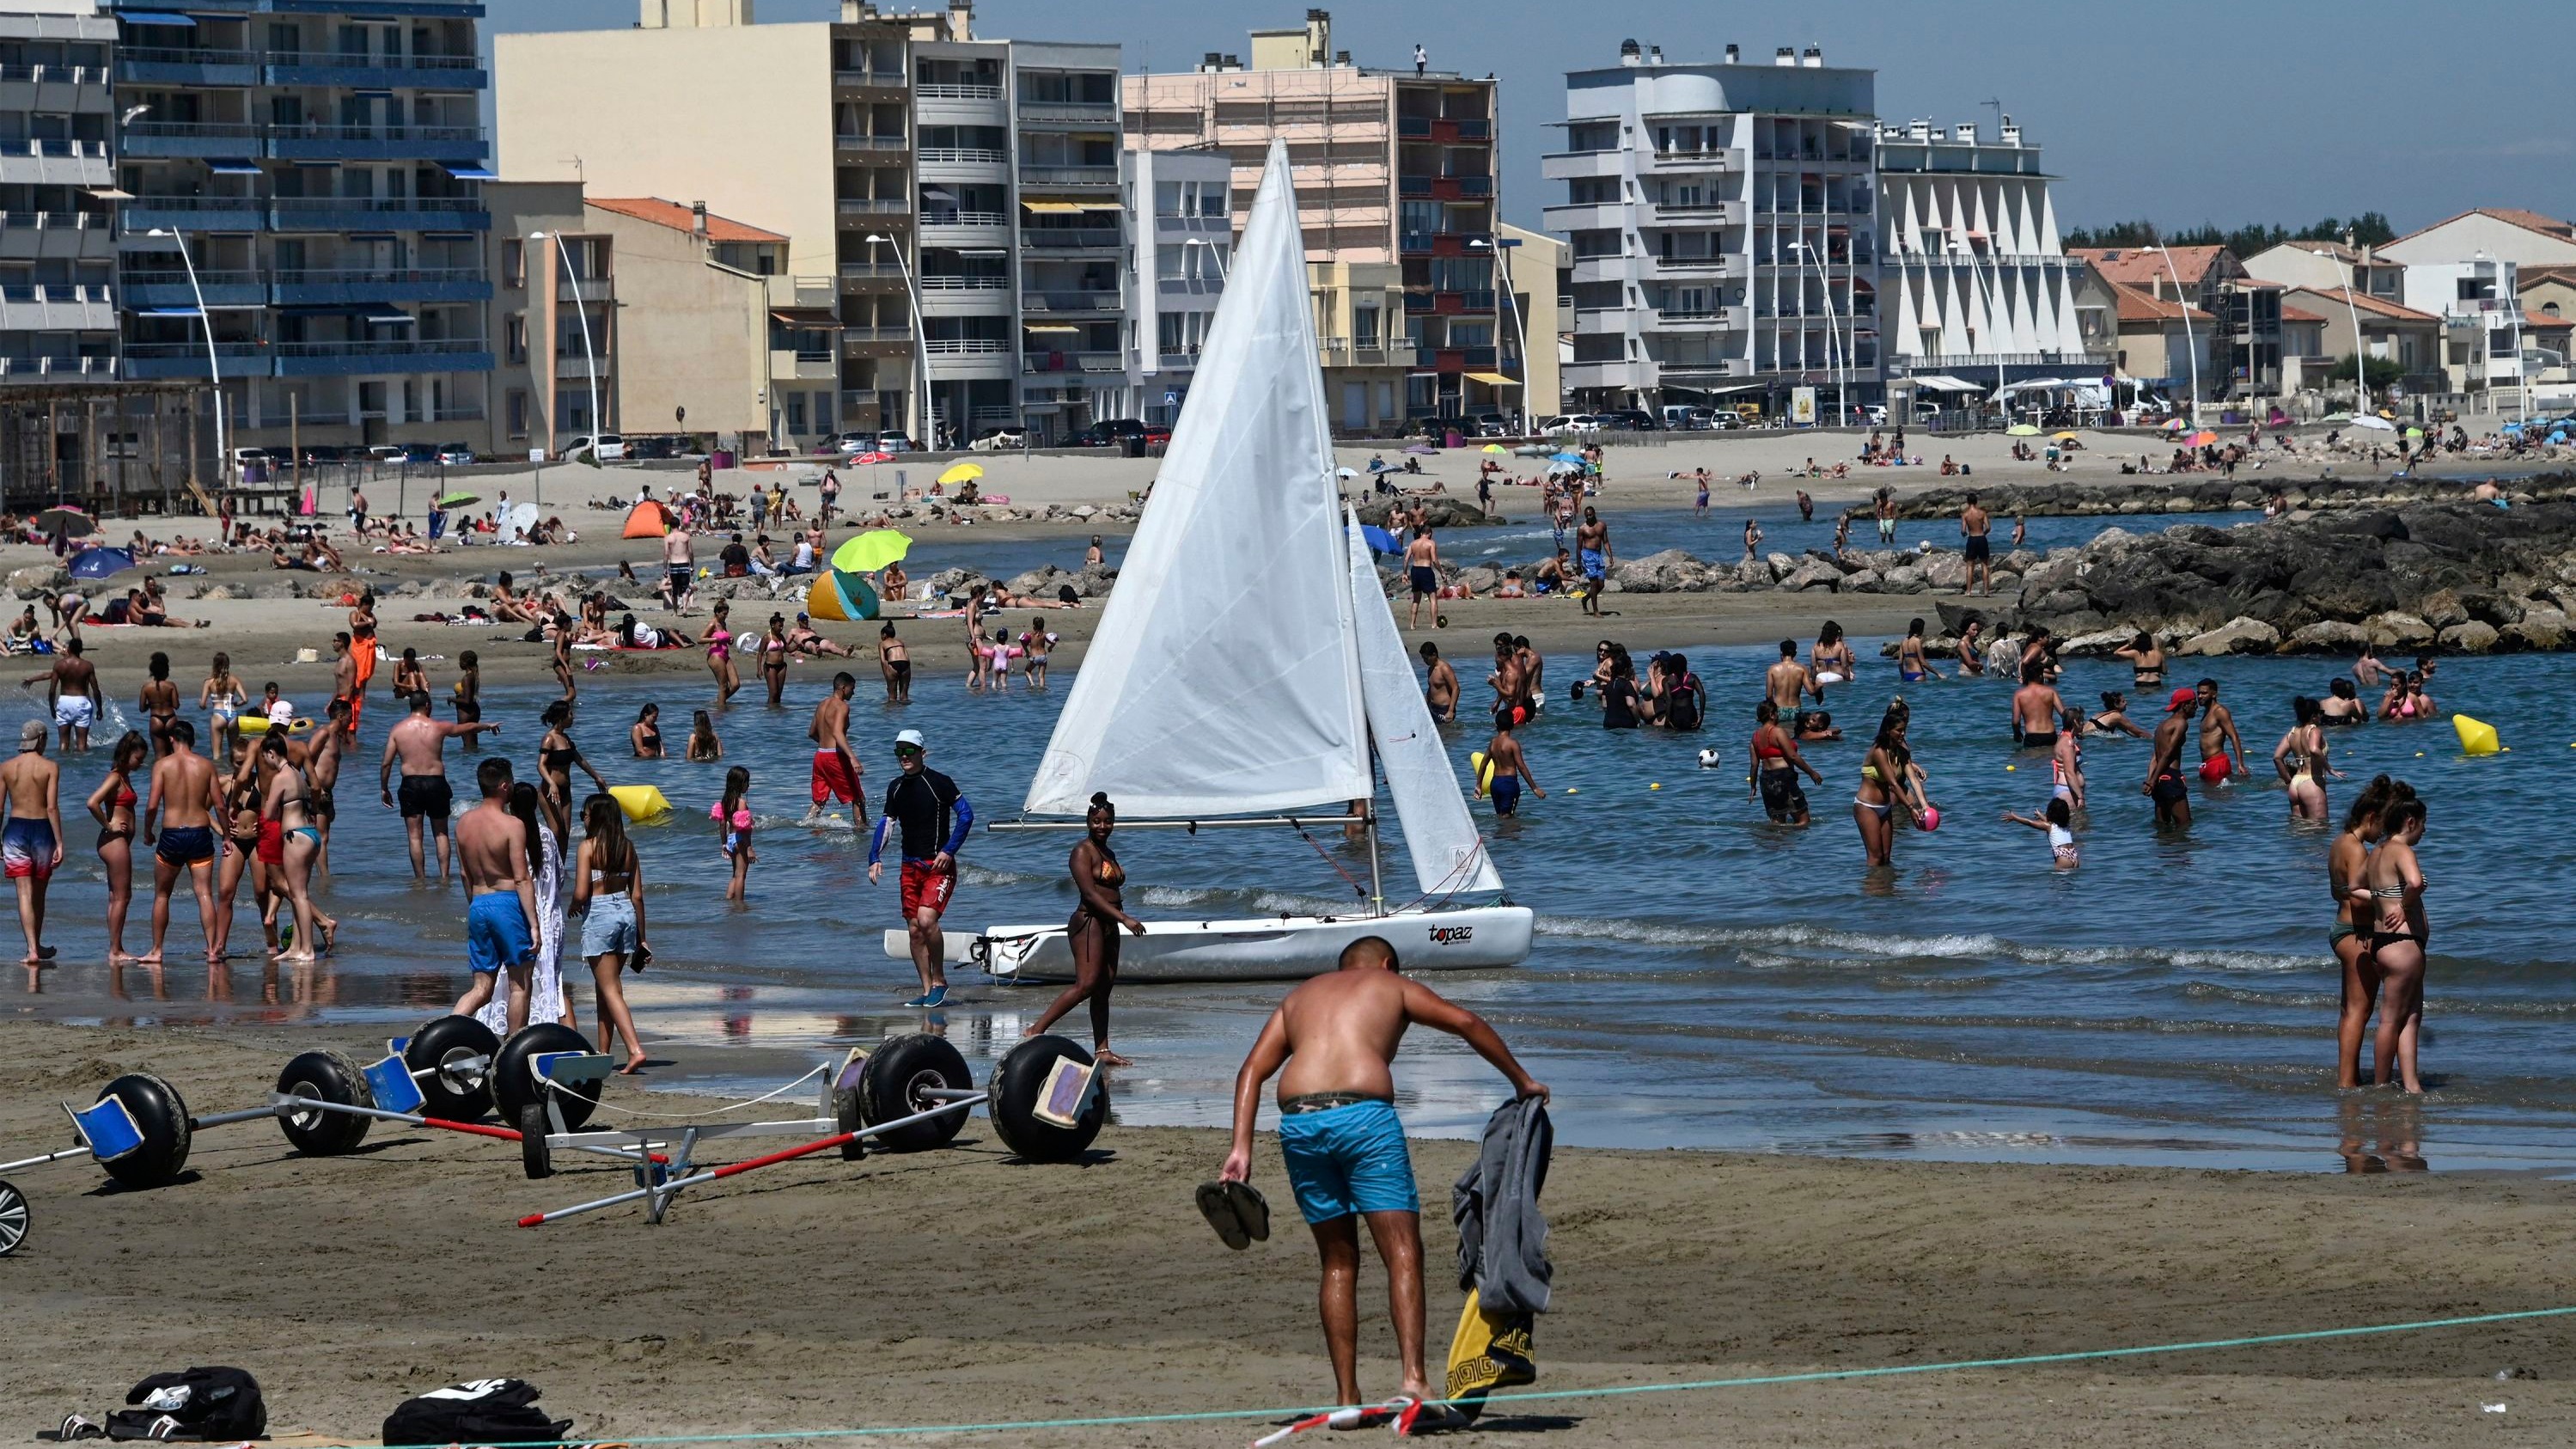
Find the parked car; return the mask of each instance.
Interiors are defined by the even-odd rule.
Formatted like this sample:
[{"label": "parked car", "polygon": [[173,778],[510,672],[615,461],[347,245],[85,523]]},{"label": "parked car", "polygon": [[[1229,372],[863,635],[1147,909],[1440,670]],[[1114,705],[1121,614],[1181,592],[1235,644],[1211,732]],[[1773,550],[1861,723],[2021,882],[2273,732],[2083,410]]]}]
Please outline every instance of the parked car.
[{"label": "parked car", "polygon": [[562,456],[568,460],[585,451],[595,451],[596,458],[602,462],[626,460],[629,455],[625,438],[619,434],[599,434],[595,439],[590,435],[576,436],[564,450]]},{"label": "parked car", "polygon": [[1474,415],[1472,419],[1472,435],[1483,438],[1500,438],[1516,435],[1511,421],[1506,415],[1499,412],[1486,412]]},{"label": "parked car", "polygon": [[1638,431],[1658,430],[1661,425],[1651,412],[1641,409],[1618,409],[1599,415],[1604,426],[1622,428]]},{"label": "parked car", "polygon": [[1169,428],[1133,419],[1107,419],[1093,422],[1073,435],[1068,441],[1068,446],[1085,447],[1111,447],[1120,445],[1127,438],[1142,437],[1148,450],[1168,444],[1170,433]]},{"label": "parked car", "polygon": [[873,451],[893,454],[920,451],[920,445],[908,435],[899,431],[884,431],[873,436]]},{"label": "parked car", "polygon": [[969,445],[970,451],[993,452],[1017,450],[1028,446],[1028,435],[1025,430],[1014,427],[992,427],[984,430]]},{"label": "parked car", "polygon": [[626,438],[626,457],[631,460],[670,460],[686,456],[690,438],[671,435],[647,436],[630,436]]},{"label": "parked car", "polygon": [[399,465],[407,461],[408,445],[379,444],[366,448],[366,461],[379,465]]},{"label": "parked car", "polygon": [[1603,419],[1591,414],[1575,414],[1557,417],[1549,420],[1542,430],[1542,435],[1550,437],[1588,437],[1596,434],[1603,428]]},{"label": "parked car", "polygon": [[436,450],[435,461],[442,466],[467,466],[477,462],[477,456],[468,444],[461,442],[452,442],[439,445]]},{"label": "parked car", "polygon": [[875,450],[878,434],[874,432],[846,432],[834,436],[820,446],[818,451],[851,455]]}]

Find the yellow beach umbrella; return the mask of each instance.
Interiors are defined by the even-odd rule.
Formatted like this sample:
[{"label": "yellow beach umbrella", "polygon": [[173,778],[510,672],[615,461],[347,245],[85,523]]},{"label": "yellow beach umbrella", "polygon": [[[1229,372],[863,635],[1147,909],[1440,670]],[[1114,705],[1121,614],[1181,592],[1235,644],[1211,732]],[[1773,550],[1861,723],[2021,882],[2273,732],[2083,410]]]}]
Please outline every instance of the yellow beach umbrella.
[{"label": "yellow beach umbrella", "polygon": [[977,464],[970,462],[960,462],[943,471],[938,477],[938,482],[944,485],[956,484],[971,479],[979,479],[984,476],[985,471]]},{"label": "yellow beach umbrella", "polygon": [[1500,444],[1490,443],[1483,446],[1481,451],[1490,454],[1507,454],[1509,450]]},{"label": "yellow beach umbrella", "polygon": [[2006,429],[2007,436],[2024,437],[2038,436],[2041,430],[2035,426],[2027,424],[2017,424]]},{"label": "yellow beach umbrella", "polygon": [[2053,441],[2080,441],[2080,435],[2073,431],[2061,431],[2051,435]]},{"label": "yellow beach umbrella", "polygon": [[851,573],[871,573],[906,557],[913,541],[910,536],[894,529],[880,529],[861,533],[844,542],[832,555],[829,563],[833,569]]}]

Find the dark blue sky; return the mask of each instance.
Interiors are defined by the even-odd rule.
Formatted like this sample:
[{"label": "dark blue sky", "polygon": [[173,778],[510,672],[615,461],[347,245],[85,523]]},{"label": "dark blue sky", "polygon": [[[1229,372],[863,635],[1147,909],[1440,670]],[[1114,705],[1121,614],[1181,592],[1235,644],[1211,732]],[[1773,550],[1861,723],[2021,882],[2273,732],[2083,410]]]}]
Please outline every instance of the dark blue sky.
[{"label": "dark blue sky", "polygon": [[[1622,37],[1663,46],[1670,61],[1715,59],[1729,41],[1764,59],[1779,45],[1822,45],[1827,63],[1877,68],[1880,116],[1991,123],[1996,98],[2044,149],[2063,225],[2147,216],[2165,224],[2304,223],[2376,208],[2404,230],[2476,205],[2519,206],[2563,217],[2576,209],[2576,149],[2563,124],[2576,84],[2549,56],[2567,14],[2545,0],[2456,0],[2434,12],[2414,3],[2180,0],[2140,7],[1992,0],[1937,5],[1876,0],[1807,0],[1793,20],[1683,0],[1564,4],[1561,0],[1418,0],[1418,4],[1333,4],[1335,44],[1369,66],[1407,63],[1416,40],[1429,48],[1434,66],[1502,80],[1505,217],[1535,227],[1541,206],[1562,193],[1540,181],[1537,155],[1558,144],[1565,68],[1613,64]],[[981,0],[977,30],[995,36],[1121,42],[1129,69],[1185,69],[1208,49],[1244,53],[1246,28],[1296,26],[1306,7],[1291,0],[1115,0],[1087,5]],[[636,0],[488,0],[491,31],[628,26],[637,16]],[[757,0],[762,22],[832,18],[838,0]]]}]

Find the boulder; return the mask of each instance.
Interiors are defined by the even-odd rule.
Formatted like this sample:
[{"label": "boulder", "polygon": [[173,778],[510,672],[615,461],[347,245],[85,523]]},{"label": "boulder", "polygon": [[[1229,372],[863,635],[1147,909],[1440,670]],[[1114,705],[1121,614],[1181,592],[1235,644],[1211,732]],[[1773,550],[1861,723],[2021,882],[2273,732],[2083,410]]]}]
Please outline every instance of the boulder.
[{"label": "boulder", "polygon": [[1841,590],[1845,592],[1866,593],[1880,593],[1884,591],[1882,577],[1877,571],[1865,567],[1842,577]]},{"label": "boulder", "polygon": [[1400,500],[1381,497],[1359,504],[1356,511],[1363,523],[1384,527],[1399,501],[1410,511],[1417,506],[1425,513],[1427,525],[1435,529],[1480,526],[1490,522],[1486,514],[1465,498],[1442,494],[1430,494],[1404,498]]},{"label": "boulder", "polygon": [[1622,592],[1645,593],[1680,592],[1693,583],[1705,588],[1706,568],[1681,549],[1667,549],[1640,558],[1619,562],[1611,571],[1611,583]]},{"label": "boulder", "polygon": [[2471,616],[2459,595],[2453,590],[2445,588],[2427,594],[2418,601],[2412,611],[2438,631],[2468,621]]},{"label": "boulder", "polygon": [[2281,651],[2295,653],[2353,654],[2371,641],[2369,631],[2357,624],[2334,620],[2326,620],[2307,625],[2294,631],[2283,644]]},{"label": "boulder", "polygon": [[2436,642],[2437,631],[2423,619],[2413,614],[2393,610],[2374,615],[2363,623],[2375,648],[2407,650],[2428,648]]},{"label": "boulder", "polygon": [[1457,581],[1476,595],[1487,594],[1500,585],[1503,576],[1500,570],[1487,566],[1476,566],[1457,571]]},{"label": "boulder", "polygon": [[1059,588],[1074,584],[1079,576],[1049,563],[1016,576],[1005,585],[1007,591],[1014,594],[1048,598],[1057,598]]},{"label": "boulder", "polygon": [[1772,580],[1776,581],[1786,576],[1797,567],[1799,560],[1785,553],[1774,552],[1765,556],[1762,561],[1768,569]]},{"label": "boulder", "polygon": [[1928,587],[1935,589],[1964,589],[1967,582],[1967,571],[1965,563],[1959,555],[1947,553],[1936,553],[1926,557],[1922,566]]},{"label": "boulder", "polygon": [[2570,632],[2569,616],[2559,609],[2535,604],[2526,604],[2519,619],[2499,630],[2503,647],[2539,651],[2555,650],[2565,646]]},{"label": "boulder", "polygon": [[2476,654],[2488,653],[2496,648],[2500,637],[2498,629],[2479,621],[2472,620],[2442,629],[2438,636],[2438,644],[2445,651]]},{"label": "boulder", "polygon": [[10,572],[7,578],[7,586],[16,597],[22,599],[38,599],[59,594],[70,587],[72,580],[68,570],[58,564],[49,563],[22,567]]},{"label": "boulder", "polygon": [[1839,569],[1821,560],[1809,559],[1799,564],[1776,584],[1783,591],[1804,591],[1817,588],[1833,591],[1840,587],[1844,577]]},{"label": "boulder", "polygon": [[2134,636],[2134,631],[2119,629],[2107,629],[2072,636],[2060,641],[2058,652],[2063,657],[2101,657],[2111,655],[2115,650],[2128,644]]},{"label": "boulder", "polygon": [[2250,617],[2240,616],[2217,628],[2197,635],[2186,641],[2178,652],[2184,655],[2203,656],[2272,652],[2280,644],[2281,634],[2272,625]]},{"label": "boulder", "polygon": [[1911,564],[1900,564],[1884,570],[1880,575],[1882,592],[1892,594],[1911,594],[1924,592],[1929,586],[1924,570]]}]

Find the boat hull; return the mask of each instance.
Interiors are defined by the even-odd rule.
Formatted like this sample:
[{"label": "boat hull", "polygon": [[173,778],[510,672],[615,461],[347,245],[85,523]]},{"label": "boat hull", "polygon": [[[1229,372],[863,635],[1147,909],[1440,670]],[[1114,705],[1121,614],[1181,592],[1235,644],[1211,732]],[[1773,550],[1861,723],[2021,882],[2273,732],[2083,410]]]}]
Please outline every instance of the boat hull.
[{"label": "boat hull", "polygon": [[[1118,975],[1121,985],[1149,982],[1248,982],[1304,979],[1335,968],[1340,952],[1353,941],[1376,935],[1393,943],[1404,971],[1493,969],[1518,965],[1531,952],[1534,913],[1526,907],[1497,905],[1430,911],[1401,911],[1382,916],[1295,916],[1205,921],[1152,921],[1143,937],[1122,932]],[[967,959],[1000,979],[1033,982],[1073,981],[1075,968],[1063,925],[989,927],[976,937],[949,936],[952,952],[962,945]],[[909,958],[904,932],[888,931],[885,946],[890,957]]]}]

